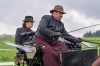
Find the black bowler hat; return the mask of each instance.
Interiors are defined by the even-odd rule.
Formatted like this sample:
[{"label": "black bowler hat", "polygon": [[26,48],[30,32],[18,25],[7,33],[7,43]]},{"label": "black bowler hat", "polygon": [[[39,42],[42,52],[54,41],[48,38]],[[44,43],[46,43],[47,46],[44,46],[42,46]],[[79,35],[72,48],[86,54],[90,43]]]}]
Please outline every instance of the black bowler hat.
[{"label": "black bowler hat", "polygon": [[24,18],[23,22],[35,22],[32,16],[25,16],[25,20]]}]

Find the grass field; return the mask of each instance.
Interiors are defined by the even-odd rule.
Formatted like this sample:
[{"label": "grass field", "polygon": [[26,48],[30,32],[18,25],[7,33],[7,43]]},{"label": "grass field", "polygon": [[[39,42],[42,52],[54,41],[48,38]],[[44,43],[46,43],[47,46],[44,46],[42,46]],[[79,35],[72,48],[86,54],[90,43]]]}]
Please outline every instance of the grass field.
[{"label": "grass field", "polygon": [[[95,42],[100,42],[100,37],[86,37],[82,39],[90,41]],[[96,44],[92,44],[96,47],[98,45]]]},{"label": "grass field", "polygon": [[[100,37],[86,37],[82,39],[90,41],[95,42],[99,42],[100,44]],[[92,46],[93,44],[96,48],[98,45],[99,44],[92,43]],[[85,47],[83,46],[82,46],[83,48]]]},{"label": "grass field", "polygon": [[0,38],[0,49],[11,49],[9,50],[0,50],[0,62],[8,62],[13,61],[16,51],[17,52],[16,48],[3,44],[2,41],[7,40],[8,40],[14,43],[14,38]]},{"label": "grass field", "polygon": [[4,44],[1,43],[3,42],[1,41],[8,40],[14,43],[14,38],[9,38],[11,37],[7,38],[0,38],[0,49],[14,49],[14,47],[8,46]]},{"label": "grass field", "polygon": [[[16,52],[17,52],[16,48],[3,44],[2,41],[7,40],[8,40],[14,43],[14,38],[0,38],[0,49],[12,49],[10,50],[0,50],[0,62],[12,62],[14,58]],[[86,37],[88,38],[83,38],[83,39],[97,42],[100,42],[100,37]],[[86,48],[86,46],[84,45],[82,45],[82,48]],[[92,44],[96,47],[98,45],[96,44]]]}]

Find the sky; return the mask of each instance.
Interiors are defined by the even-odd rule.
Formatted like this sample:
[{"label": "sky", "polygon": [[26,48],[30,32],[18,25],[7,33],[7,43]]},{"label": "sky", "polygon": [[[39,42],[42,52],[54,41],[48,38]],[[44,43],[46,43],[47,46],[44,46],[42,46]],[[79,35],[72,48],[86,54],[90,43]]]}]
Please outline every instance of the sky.
[{"label": "sky", "polygon": [[[100,1],[100,0],[0,0],[0,35],[5,34],[10,34],[14,35],[16,31],[17,28],[22,26],[22,20],[24,20],[25,16],[29,16],[29,15],[34,17],[34,20],[35,22],[33,27],[32,30],[36,31],[40,20],[43,15],[51,15],[49,11],[53,9],[55,5],[59,5],[63,6],[64,10],[67,14],[64,14],[62,20],[60,20],[64,23],[65,29],[68,31],[66,32],[70,32],[70,31],[85,27],[97,24],[100,24],[100,6],[99,8],[100,4],[99,5]],[[88,28],[73,32],[69,33],[70,34],[76,37],[82,37],[84,33],[88,32],[86,31],[91,31],[93,32],[100,29],[100,25],[99,25],[97,26],[96,26]]]}]

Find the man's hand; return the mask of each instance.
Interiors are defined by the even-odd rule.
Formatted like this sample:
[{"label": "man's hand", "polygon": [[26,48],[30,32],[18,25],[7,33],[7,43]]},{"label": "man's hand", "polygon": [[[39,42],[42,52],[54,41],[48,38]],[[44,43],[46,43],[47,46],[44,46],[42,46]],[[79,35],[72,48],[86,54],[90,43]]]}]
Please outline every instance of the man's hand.
[{"label": "man's hand", "polygon": [[79,38],[74,39],[79,43],[83,42],[82,41],[82,40],[83,39]]},{"label": "man's hand", "polygon": [[63,35],[59,32],[54,32],[54,36],[60,36]]}]

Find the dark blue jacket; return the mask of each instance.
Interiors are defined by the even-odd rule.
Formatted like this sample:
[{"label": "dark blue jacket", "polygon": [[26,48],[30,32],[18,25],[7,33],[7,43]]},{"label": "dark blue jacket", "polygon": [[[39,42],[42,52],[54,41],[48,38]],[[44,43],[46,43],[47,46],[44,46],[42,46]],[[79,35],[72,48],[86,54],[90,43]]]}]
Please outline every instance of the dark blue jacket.
[{"label": "dark blue jacket", "polygon": [[21,45],[25,42],[29,42],[32,37],[33,36],[25,36],[21,37],[20,33],[28,32],[33,31],[31,29],[24,27],[20,27],[22,28],[18,28],[16,29],[15,40],[15,44]]},{"label": "dark blue jacket", "polygon": [[[48,41],[54,41],[58,40],[58,36],[54,36],[54,32],[60,32],[64,35],[62,36],[70,37],[74,37],[67,33],[67,31],[65,29],[64,24],[60,21],[56,22],[58,21],[56,20],[55,19],[52,15],[44,15],[41,19],[38,27],[36,35],[39,36],[44,39]],[[66,38],[64,39],[67,39],[68,41],[72,41],[71,42],[75,40],[70,40]]]}]

